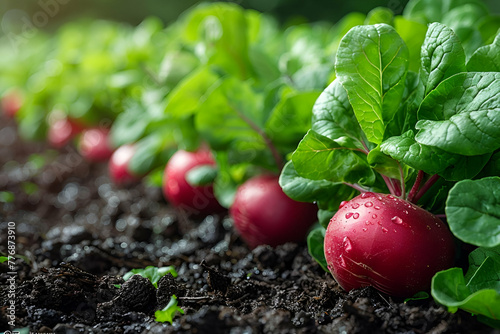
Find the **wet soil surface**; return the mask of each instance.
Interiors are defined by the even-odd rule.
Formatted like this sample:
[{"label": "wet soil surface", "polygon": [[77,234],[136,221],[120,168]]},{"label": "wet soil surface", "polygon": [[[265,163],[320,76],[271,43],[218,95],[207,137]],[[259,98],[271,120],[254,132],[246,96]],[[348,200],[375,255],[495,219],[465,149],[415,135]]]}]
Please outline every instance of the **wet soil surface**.
[{"label": "wet soil surface", "polygon": [[[274,248],[260,246],[253,250],[248,249],[234,232],[227,214],[203,217],[188,217],[172,208],[164,200],[160,190],[140,184],[119,188],[110,183],[105,165],[86,163],[70,145],[56,153],[42,143],[25,143],[17,137],[15,123],[0,118],[0,191],[9,191],[15,195],[11,203],[0,203],[0,252],[6,254],[8,222],[15,222],[16,253],[20,255],[15,261],[16,283],[16,328],[28,328],[33,332],[78,333],[402,333],[495,333],[465,312],[449,313],[429,299],[404,303],[369,288],[345,292],[309,257],[306,244],[287,244]],[[169,274],[161,278],[156,289],[148,279],[136,275],[124,282],[123,275],[134,268],[150,266],[174,266],[179,275],[175,278]],[[0,331],[11,329],[8,316],[10,267],[5,263],[0,265]],[[177,314],[172,324],[155,322],[154,312],[165,307],[175,293],[184,315]]]}]

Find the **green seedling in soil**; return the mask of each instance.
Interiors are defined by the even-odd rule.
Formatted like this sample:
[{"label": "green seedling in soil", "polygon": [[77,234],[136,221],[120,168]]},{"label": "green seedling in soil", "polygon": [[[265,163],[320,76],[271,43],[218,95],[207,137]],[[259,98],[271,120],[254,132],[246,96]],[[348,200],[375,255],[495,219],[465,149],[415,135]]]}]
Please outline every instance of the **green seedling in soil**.
[{"label": "green seedling in soil", "polygon": [[177,305],[178,301],[176,296],[174,295],[173,294],[169,303],[166,307],[161,310],[157,310],[155,313],[155,320],[158,322],[169,322],[171,325],[177,312],[181,314],[184,314],[184,310],[178,306]]},{"label": "green seedling in soil", "polygon": [[[400,21],[418,28],[421,23],[411,23],[417,16],[426,17],[436,13],[424,6],[430,1],[411,1],[406,16],[378,24],[354,27],[342,39],[336,55],[336,80],[323,92],[314,105],[311,130],[305,135],[282,172],[280,180],[283,189],[291,198],[318,203],[321,226],[313,230],[308,238],[311,255],[324,267],[328,267],[339,284],[347,289],[370,285],[395,296],[409,297],[419,290],[430,290],[436,301],[448,306],[451,311],[462,308],[478,315],[481,320],[497,327],[498,305],[490,302],[498,297],[498,253],[487,250],[500,244],[494,232],[500,225],[498,215],[500,211],[499,144],[500,75],[497,71],[497,52],[485,52],[498,49],[496,40],[472,53],[452,29],[440,23],[430,23],[420,46],[407,46],[402,28],[394,22]],[[461,241],[480,247],[483,261],[471,260],[467,276],[462,276],[460,268],[441,271],[431,280],[433,273],[453,266],[454,247],[449,229]],[[419,55],[418,73],[408,68],[415,54]],[[420,282],[415,285],[404,282]]]},{"label": "green seedling in soil", "polygon": [[150,280],[153,285],[158,288],[157,284],[161,277],[166,276],[164,275],[170,274],[174,277],[177,277],[178,275],[174,267],[173,266],[163,267],[157,268],[159,267],[149,266],[143,269],[133,269],[129,272],[124,275],[123,278],[125,281],[134,275],[137,274]]}]

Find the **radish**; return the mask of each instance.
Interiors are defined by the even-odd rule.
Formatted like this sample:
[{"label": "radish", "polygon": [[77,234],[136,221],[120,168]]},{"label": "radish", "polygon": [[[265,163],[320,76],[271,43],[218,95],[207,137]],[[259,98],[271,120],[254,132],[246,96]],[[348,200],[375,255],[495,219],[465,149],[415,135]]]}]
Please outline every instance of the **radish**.
[{"label": "radish", "polygon": [[324,240],[325,255],[329,270],[341,287],[348,291],[365,286],[372,286],[381,291],[390,295],[400,297],[408,297],[420,291],[428,290],[433,275],[437,272],[453,266],[455,250],[453,237],[446,224],[429,212],[409,202],[391,195],[366,192],[347,202],[343,202],[329,223]]},{"label": "radish", "polygon": [[169,160],[164,171],[163,188],[163,192],[166,199],[175,206],[185,211],[190,214],[209,214],[223,211],[224,209],[218,202],[214,194],[212,185],[196,186],[191,185],[186,179],[186,175],[191,169],[205,165],[215,166],[215,162],[210,151],[206,149],[201,149],[195,152],[190,152],[183,150],[177,151]]},{"label": "radish", "polygon": [[68,118],[64,117],[55,120],[49,125],[48,136],[48,140],[51,145],[56,148],[60,148],[64,146],[73,138],[82,131],[82,127],[74,121]]},{"label": "radish", "polygon": [[83,131],[80,139],[79,146],[79,150],[83,157],[92,162],[100,162],[105,161],[110,158],[113,152],[109,139],[109,130],[105,128],[90,128]]},{"label": "radish", "polygon": [[279,177],[272,175],[260,175],[246,181],[237,191],[234,202],[230,209],[230,214],[241,237],[251,248],[264,244],[275,246],[289,242],[298,242],[304,240],[307,233],[312,224],[317,220],[317,206],[310,203],[297,202],[289,198],[282,190],[278,182]]},{"label": "radish", "polygon": [[109,161],[108,167],[111,180],[116,184],[128,184],[138,180],[138,176],[134,175],[129,169],[129,164],[135,153],[136,149],[135,145],[129,144],[121,146],[116,150],[113,153]]},{"label": "radish", "polygon": [[2,97],[1,102],[1,107],[3,111],[4,115],[5,115],[10,118],[13,118],[22,106],[22,98],[19,92],[15,90],[11,90]]}]

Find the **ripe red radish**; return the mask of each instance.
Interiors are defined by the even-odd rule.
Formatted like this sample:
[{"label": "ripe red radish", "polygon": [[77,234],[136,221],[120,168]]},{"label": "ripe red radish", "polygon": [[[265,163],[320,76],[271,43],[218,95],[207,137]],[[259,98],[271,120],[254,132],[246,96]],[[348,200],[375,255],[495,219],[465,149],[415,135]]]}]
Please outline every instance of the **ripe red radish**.
[{"label": "ripe red radish", "polygon": [[3,111],[4,115],[5,115],[10,118],[13,118],[22,106],[22,97],[20,93],[16,90],[11,90],[4,95],[1,100],[1,107]]},{"label": "ripe red radish", "polygon": [[324,242],[325,254],[329,269],[336,281],[347,291],[366,286],[371,286],[390,295],[401,297],[409,297],[417,292],[426,290],[430,287],[432,276],[437,272],[453,266],[455,249],[452,235],[446,224],[429,212],[409,202],[390,195],[367,192],[360,195],[348,202],[343,202],[340,208],[331,220],[327,229]]},{"label": "ripe red radish", "polygon": [[308,230],[317,219],[317,206],[310,203],[297,202],[289,198],[282,190],[278,182],[279,177],[272,175],[260,175],[246,181],[237,191],[234,202],[230,209],[230,214],[234,221],[234,225],[245,242],[252,248],[262,244],[267,244],[273,247],[288,242],[298,242],[304,240]]},{"label": "ripe red radish", "polygon": [[83,157],[92,162],[100,162],[108,160],[112,154],[113,150],[109,138],[109,130],[105,128],[90,128],[83,131],[79,142],[79,150]]},{"label": "ripe red radish", "polygon": [[114,151],[109,161],[108,167],[111,180],[116,184],[126,184],[139,180],[138,176],[134,175],[129,169],[129,164],[135,153],[136,149],[135,145],[131,144],[127,144],[119,147],[118,149]]},{"label": "ripe red radish", "polygon": [[66,145],[73,138],[82,131],[82,126],[78,124],[74,121],[66,117],[62,117],[55,120],[49,125],[48,136],[48,140],[51,145],[56,148],[60,148]]},{"label": "ripe red radish", "polygon": [[181,150],[177,151],[169,160],[164,171],[163,190],[164,195],[168,201],[178,208],[185,211],[190,214],[209,214],[224,211],[223,207],[219,204],[214,194],[212,185],[200,186],[194,186],[188,183],[186,179],[186,174],[193,168],[205,165],[215,166],[215,162],[210,151],[206,149],[201,149],[195,152]]}]

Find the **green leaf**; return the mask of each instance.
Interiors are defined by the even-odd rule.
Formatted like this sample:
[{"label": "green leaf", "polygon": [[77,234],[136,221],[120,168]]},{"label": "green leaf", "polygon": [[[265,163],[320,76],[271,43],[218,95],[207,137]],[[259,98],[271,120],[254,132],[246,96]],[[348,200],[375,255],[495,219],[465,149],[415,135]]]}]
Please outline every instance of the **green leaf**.
[{"label": "green leaf", "polygon": [[184,314],[184,311],[178,306],[177,305],[178,303],[176,295],[172,295],[169,303],[166,307],[161,310],[159,310],[155,311],[155,320],[158,322],[169,322],[171,325],[177,312],[181,313],[179,314]]},{"label": "green leaf", "polygon": [[475,51],[469,60],[467,64],[467,70],[470,72],[478,71],[476,72],[500,72],[500,34],[498,34],[492,44],[481,47]]},{"label": "green leaf", "polygon": [[401,37],[407,46],[409,51],[409,70],[411,71],[418,72],[421,62],[420,58],[421,52],[421,47],[425,39],[426,34],[427,30],[427,26],[421,23],[413,21],[407,19],[402,16],[396,16],[394,19],[394,26],[397,32]]},{"label": "green leaf", "polygon": [[189,184],[193,186],[203,186],[212,184],[216,178],[218,171],[217,167],[210,165],[202,165],[193,168],[186,173],[186,179]]},{"label": "green leaf", "polygon": [[319,134],[327,137],[334,141],[342,137],[345,145],[351,148],[365,149],[362,142],[364,135],[357,121],[349,101],[347,93],[338,80],[337,78],[324,90],[316,101],[313,108],[312,129]]},{"label": "green leaf", "polygon": [[363,184],[373,184],[376,176],[366,161],[366,155],[355,150],[343,147],[334,141],[311,130],[310,130],[299,144],[296,150],[292,155],[292,160],[296,170],[299,175],[305,178],[313,180],[327,180],[333,182],[343,182]]},{"label": "green leaf", "polygon": [[125,281],[134,275],[137,274],[150,280],[153,285],[158,289],[158,282],[160,278],[170,273],[173,277],[177,277],[178,275],[174,267],[173,266],[161,267],[160,268],[152,266],[148,266],[143,269],[133,269],[125,274],[123,278]]},{"label": "green leaf", "polygon": [[445,15],[455,8],[467,4],[471,4],[484,7],[484,4],[477,0],[448,0],[444,1],[426,0],[410,0],[406,6],[403,13],[404,17],[426,24],[433,22],[441,21]]},{"label": "green leaf", "polygon": [[418,121],[415,128],[419,130],[415,137],[418,142],[430,146],[434,146],[451,153],[466,155],[477,155],[489,153],[500,148],[500,73],[492,72],[475,72],[471,73],[461,73],[453,76],[444,81],[424,99],[418,112]]},{"label": "green leaf", "polygon": [[375,147],[377,148],[371,150],[367,156],[367,160],[370,165],[374,170],[383,175],[396,179],[400,179],[401,177],[400,170],[400,166],[398,162],[389,156],[383,153],[380,146]]},{"label": "green leaf", "polygon": [[0,263],[3,263],[8,261],[9,259],[9,257],[4,256],[0,256]]},{"label": "green leaf", "polygon": [[280,175],[279,182],[285,194],[296,201],[305,202],[315,202],[320,201],[323,203],[329,203],[331,207],[338,207],[341,201],[345,200],[353,196],[356,191],[353,188],[346,186],[341,183],[336,183],[325,180],[312,180],[301,177],[296,171],[292,161],[289,161],[284,167]]},{"label": "green leaf", "polygon": [[165,164],[176,149],[174,141],[170,134],[165,135],[165,133],[155,132],[136,143],[136,150],[132,158],[129,163],[128,169],[133,173],[137,175],[144,175],[157,167]]},{"label": "green leaf", "polygon": [[316,91],[308,92],[295,92],[285,91],[282,95],[280,100],[273,110],[265,125],[265,131],[274,144],[286,148],[283,150],[288,152],[293,150],[304,135],[311,127],[312,108],[320,93]]},{"label": "green leaf", "polygon": [[179,118],[187,117],[197,112],[198,107],[203,101],[204,96],[209,93],[212,86],[219,80],[219,76],[214,73],[209,67],[203,67],[198,70],[185,77],[170,93],[167,98],[167,104],[165,108],[165,113],[174,117]]},{"label": "green leaf", "polygon": [[307,242],[309,254],[315,259],[324,271],[329,272],[327,263],[324,252],[324,240],[326,231],[324,227],[319,225],[310,231],[307,238]]},{"label": "green leaf", "polygon": [[377,7],[373,9],[367,14],[365,21],[365,25],[372,25],[376,24],[383,23],[390,25],[393,25],[394,15],[393,11],[391,9],[383,7]]},{"label": "green leaf", "polygon": [[358,122],[369,140],[379,145],[383,139],[386,125],[393,117],[399,106],[403,95],[405,78],[408,68],[408,50],[402,39],[392,27],[385,24],[379,24],[372,26],[358,26],[351,29],[342,40],[336,58],[336,75],[346,90]]},{"label": "green leaf", "polygon": [[420,76],[425,88],[425,97],[440,84],[439,83],[455,74],[466,71],[465,66],[465,53],[459,39],[451,29],[440,23],[432,23],[429,26],[421,51],[421,61]]},{"label": "green leaf", "polygon": [[430,297],[428,293],[423,291],[419,291],[421,292],[417,292],[416,294],[409,298],[406,298],[404,301],[404,303],[406,303],[410,301],[424,300],[429,298]]},{"label": "green leaf", "polygon": [[456,237],[463,241],[477,246],[492,247],[500,245],[500,177],[489,177],[478,180],[464,180],[459,182],[450,190],[446,204],[446,213],[449,225],[451,230]]},{"label": "green leaf", "polygon": [[438,148],[421,144],[415,140],[413,131],[410,130],[403,135],[392,137],[384,141],[381,145],[382,152],[389,155],[393,158],[408,165],[417,170],[421,170],[431,175],[438,174],[449,180],[458,181],[467,178],[471,178],[477,175],[489,160],[490,154],[469,157],[446,152]]},{"label": "green leaf", "polygon": [[246,166],[237,165],[229,163],[228,153],[225,151],[217,151],[215,157],[219,171],[214,183],[214,193],[219,203],[226,208],[230,208],[234,200],[235,195],[239,185],[242,181]]},{"label": "green leaf", "polygon": [[128,109],[118,115],[111,128],[110,135],[111,141],[115,147],[134,142],[140,139],[144,134],[151,119],[150,115],[140,106],[135,106],[137,107]]},{"label": "green leaf", "polygon": [[464,278],[462,268],[454,268],[437,273],[432,280],[431,294],[437,302],[447,306],[450,312],[456,312],[458,308],[462,309],[478,316],[478,320],[486,323],[493,327],[500,328],[500,321],[498,320],[500,315],[500,256],[498,247],[493,249],[478,248],[469,255],[470,266],[468,271]]},{"label": "green leaf", "polygon": [[201,133],[204,138],[209,142],[210,146],[216,150],[228,149],[233,141],[255,142],[255,148],[264,147],[264,140],[262,136],[264,132],[264,119],[262,110],[263,106],[263,97],[252,90],[252,88],[248,83],[240,81],[234,78],[227,78],[215,89],[211,93],[199,107],[197,116],[195,121],[196,127]]},{"label": "green leaf", "polygon": [[[337,206],[334,209],[330,210],[322,209],[318,210],[318,221],[321,226],[325,229],[328,227],[330,221],[338,209],[340,204],[340,201]],[[342,200],[347,201],[354,197],[354,193],[351,197],[346,197]]]}]

